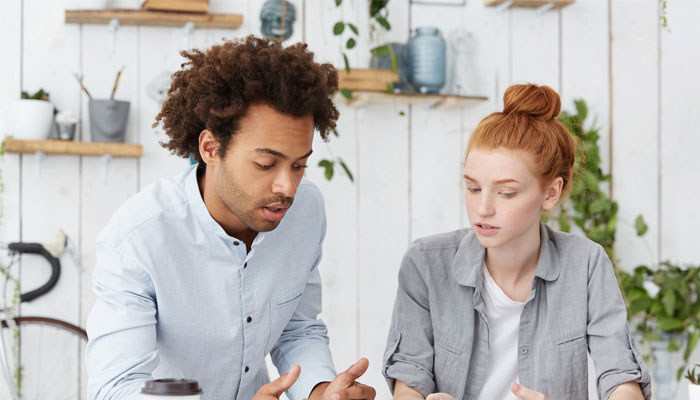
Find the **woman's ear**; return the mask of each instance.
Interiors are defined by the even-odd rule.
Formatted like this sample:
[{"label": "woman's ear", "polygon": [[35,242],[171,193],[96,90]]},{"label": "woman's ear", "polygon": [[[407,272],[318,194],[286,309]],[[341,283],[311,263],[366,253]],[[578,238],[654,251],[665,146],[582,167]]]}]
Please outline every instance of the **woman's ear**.
[{"label": "woman's ear", "polygon": [[543,203],[542,207],[544,211],[549,211],[555,206],[556,206],[562,194],[563,184],[563,177],[556,177],[552,182],[546,189],[546,196]]},{"label": "woman's ear", "polygon": [[219,144],[216,137],[212,131],[205,129],[200,133],[199,140],[199,148],[198,148],[200,156],[205,164],[210,165],[215,164],[218,157],[218,148]]}]

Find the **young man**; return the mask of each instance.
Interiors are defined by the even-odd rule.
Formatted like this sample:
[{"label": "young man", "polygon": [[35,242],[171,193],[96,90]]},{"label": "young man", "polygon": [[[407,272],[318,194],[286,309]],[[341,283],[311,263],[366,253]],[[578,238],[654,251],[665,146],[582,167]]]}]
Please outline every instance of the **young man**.
[{"label": "young man", "polygon": [[[368,366],[364,358],[336,377],[330,354],[326,326],[317,317],[321,309],[321,283],[318,269],[326,223],[322,196],[317,187],[303,177],[316,128],[324,139],[339,115],[330,97],[337,89],[337,72],[330,64],[317,64],[303,43],[284,48],[277,41],[250,37],[214,46],[205,52],[196,50],[181,53],[190,60],[174,76],[167,100],[157,118],[170,139],[162,145],[183,158],[192,154],[200,162],[175,179],[160,180],[142,191],[122,206],[98,237],[94,289],[98,298],[87,323],[90,340],[87,349],[89,399],[130,399],[137,396],[145,381],[158,377],[197,379],[204,390],[203,399],[276,399],[286,390],[291,399],[374,399],[374,389],[356,382]],[[269,384],[264,357],[269,354],[280,372],[290,372]]]}]

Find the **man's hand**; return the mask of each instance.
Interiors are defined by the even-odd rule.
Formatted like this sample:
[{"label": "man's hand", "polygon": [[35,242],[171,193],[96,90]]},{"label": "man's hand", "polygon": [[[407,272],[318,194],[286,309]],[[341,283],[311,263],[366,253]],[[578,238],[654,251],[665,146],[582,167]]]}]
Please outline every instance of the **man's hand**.
[{"label": "man's hand", "polygon": [[510,387],[512,393],[522,400],[547,400],[546,396],[543,394],[527,388],[522,386],[515,382],[513,382]]},{"label": "man's hand", "polygon": [[261,387],[252,399],[254,400],[276,400],[295,383],[300,374],[301,369],[299,365],[295,365],[288,373],[281,376],[275,380]]},{"label": "man's hand", "polygon": [[376,393],[375,389],[369,386],[358,383],[356,380],[363,375],[369,366],[369,362],[366,358],[362,358],[358,362],[351,366],[345,371],[337,375],[335,379],[329,383],[323,383],[316,386],[309,396],[309,400],[357,400],[366,399],[371,400],[375,398]]}]

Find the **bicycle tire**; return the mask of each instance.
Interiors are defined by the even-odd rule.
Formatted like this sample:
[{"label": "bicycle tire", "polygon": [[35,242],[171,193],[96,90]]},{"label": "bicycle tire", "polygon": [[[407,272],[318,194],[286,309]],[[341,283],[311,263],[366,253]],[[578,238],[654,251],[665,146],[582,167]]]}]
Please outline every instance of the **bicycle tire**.
[{"label": "bicycle tire", "polygon": [[[58,319],[38,316],[23,316],[14,318],[12,323],[8,324],[7,320],[0,321],[0,327],[5,338],[8,354],[13,341],[13,336],[10,327],[19,327],[20,361],[23,377],[20,391],[22,400],[55,399],[80,399],[85,398],[86,375],[83,356],[87,338],[86,331],[75,325]],[[16,372],[16,365],[11,365],[9,369]],[[9,393],[9,388],[4,388],[3,393]],[[8,360],[12,364],[14,360]],[[1,383],[6,384],[3,379]]]}]

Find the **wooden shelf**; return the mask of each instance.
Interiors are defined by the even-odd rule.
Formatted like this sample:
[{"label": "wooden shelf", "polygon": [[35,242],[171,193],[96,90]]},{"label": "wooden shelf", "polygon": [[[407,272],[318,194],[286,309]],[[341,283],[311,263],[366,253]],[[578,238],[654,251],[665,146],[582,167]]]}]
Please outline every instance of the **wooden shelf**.
[{"label": "wooden shelf", "polygon": [[140,25],[174,27],[181,27],[189,22],[193,22],[196,29],[197,28],[236,29],[243,23],[243,16],[238,14],[211,14],[176,12],[139,10],[137,9],[111,9],[107,10],[65,10],[65,23],[90,24],[108,24],[111,20],[116,18],[120,25]]},{"label": "wooden shelf", "polygon": [[114,157],[141,157],[143,153],[143,148],[141,145],[122,143],[92,142],[65,141],[59,140],[29,140],[7,139],[5,142],[5,148],[7,152],[18,153],[31,153],[42,152],[48,154],[81,155],[90,156],[95,156],[110,155]]},{"label": "wooden shelf", "polygon": [[434,109],[472,106],[488,100],[488,98],[483,96],[465,96],[451,95],[429,94],[411,94],[364,91],[356,90],[352,92],[352,99],[348,99],[340,94],[336,94],[336,101],[343,101],[350,106],[354,106],[359,107],[367,104],[388,103],[421,104],[426,104]]},{"label": "wooden shelf", "polygon": [[[511,6],[512,7],[537,8],[552,3],[554,9],[559,8],[567,6],[575,2],[575,0],[515,0]],[[484,0],[484,4],[487,6],[497,6],[501,4],[506,2],[508,0]]]}]

